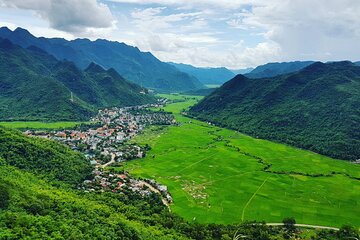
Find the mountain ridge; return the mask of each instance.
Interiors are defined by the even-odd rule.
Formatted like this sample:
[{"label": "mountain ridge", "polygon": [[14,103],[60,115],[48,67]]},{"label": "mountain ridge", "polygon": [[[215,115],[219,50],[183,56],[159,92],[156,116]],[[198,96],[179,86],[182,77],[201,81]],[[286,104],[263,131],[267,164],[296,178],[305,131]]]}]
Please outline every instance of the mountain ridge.
[{"label": "mountain ridge", "polygon": [[235,75],[232,71],[224,67],[210,68],[205,68],[195,67],[191,65],[187,64],[169,62],[169,64],[173,65],[174,66],[179,70],[195,77],[201,82],[204,84],[222,84],[234,77]]},{"label": "mountain ridge", "polygon": [[[67,61],[59,61],[54,57],[41,50],[33,47],[26,49],[14,44],[10,40],[0,38],[0,101],[1,105],[0,114],[0,119],[5,120],[87,120],[95,113],[98,108],[116,106],[124,106],[144,104],[155,101],[155,97],[148,95],[145,89],[133,83],[128,82],[119,75],[112,71],[108,71],[95,64],[90,64],[93,68],[97,69],[97,73],[89,74],[77,68],[74,63]],[[143,90],[146,94],[140,94]],[[106,84],[102,83],[106,80]]]},{"label": "mountain ridge", "polygon": [[245,74],[244,75],[250,78],[253,78],[258,79],[256,78],[274,77],[280,75],[298,71],[314,63],[314,61],[294,61],[292,62],[273,62],[258,66],[250,72]]},{"label": "mountain ridge", "polygon": [[0,29],[0,37],[8,39],[14,43],[26,48],[32,45],[42,49],[55,57],[59,60],[68,60],[74,62],[79,68],[84,69],[93,61],[107,69],[113,68],[118,72],[126,79],[145,87],[158,89],[164,91],[183,91],[203,88],[203,85],[194,77],[179,71],[174,67],[161,61],[148,52],[142,52],[136,47],[129,46],[124,43],[102,39],[98,39],[94,41],[87,39],[77,39],[69,41],[61,38],[54,38],[34,37],[27,29],[18,28],[13,31],[4,27]]}]

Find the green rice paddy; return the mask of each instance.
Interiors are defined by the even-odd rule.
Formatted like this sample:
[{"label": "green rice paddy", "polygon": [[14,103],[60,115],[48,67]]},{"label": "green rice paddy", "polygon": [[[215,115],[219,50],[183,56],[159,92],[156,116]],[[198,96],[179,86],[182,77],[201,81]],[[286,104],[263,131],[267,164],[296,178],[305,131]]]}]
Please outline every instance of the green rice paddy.
[{"label": "green rice paddy", "polygon": [[153,148],[148,153],[146,158],[128,162],[124,166],[127,171],[136,176],[154,179],[167,186],[174,199],[171,210],[190,221],[195,221],[203,223],[238,223],[248,220],[266,221],[270,223],[279,222],[286,217],[295,217],[298,223],[338,227],[344,224],[360,226],[360,166],[344,161],[332,159],[315,153],[268,141],[253,138],[235,131],[224,129],[182,116],[179,111],[196,103],[200,98],[185,96],[161,95],[172,99],[180,101],[167,106],[165,110],[173,112],[180,126],[160,127],[152,126],[134,140],[140,143],[149,145]]}]

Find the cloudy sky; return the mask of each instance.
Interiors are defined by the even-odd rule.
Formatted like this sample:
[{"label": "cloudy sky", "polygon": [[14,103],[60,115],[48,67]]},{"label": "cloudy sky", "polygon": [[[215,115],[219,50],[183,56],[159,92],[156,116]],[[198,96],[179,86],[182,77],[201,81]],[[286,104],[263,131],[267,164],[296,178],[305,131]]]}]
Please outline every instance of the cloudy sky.
[{"label": "cloudy sky", "polygon": [[119,41],[138,47],[144,51],[150,51],[161,60],[179,62],[208,67],[223,66],[233,69],[257,66],[268,62],[302,60],[360,60],[360,0],[97,0],[0,0],[0,25],[13,29],[19,26],[27,29],[37,36],[73,38],[85,37],[92,39],[103,38]]}]

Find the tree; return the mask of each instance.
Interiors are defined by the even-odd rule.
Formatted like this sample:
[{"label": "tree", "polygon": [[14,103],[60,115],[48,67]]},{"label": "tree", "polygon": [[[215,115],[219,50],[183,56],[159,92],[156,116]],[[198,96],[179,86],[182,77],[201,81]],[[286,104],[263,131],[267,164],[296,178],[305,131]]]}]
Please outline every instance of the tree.
[{"label": "tree", "polygon": [[295,218],[291,217],[287,218],[284,218],[282,222],[283,222],[285,228],[290,232],[294,232],[295,228],[296,230],[295,226],[296,222]]},{"label": "tree", "polygon": [[338,240],[339,239],[358,239],[360,238],[358,230],[352,226],[347,225],[343,225],[337,233]]},{"label": "tree", "polygon": [[0,209],[4,209],[7,208],[9,201],[10,198],[9,195],[7,188],[4,186],[0,185]]}]

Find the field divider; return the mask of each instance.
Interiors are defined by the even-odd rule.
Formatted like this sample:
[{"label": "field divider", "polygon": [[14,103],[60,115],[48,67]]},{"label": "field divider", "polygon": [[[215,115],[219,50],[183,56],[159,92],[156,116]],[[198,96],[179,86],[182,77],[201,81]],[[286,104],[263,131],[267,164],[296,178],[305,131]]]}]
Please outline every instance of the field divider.
[{"label": "field divider", "polygon": [[270,176],[266,178],[263,182],[254,193],[248,201],[244,207],[242,213],[241,221],[243,222],[244,220],[245,211],[246,209],[253,199],[257,194],[260,190],[265,184],[270,177]]}]

